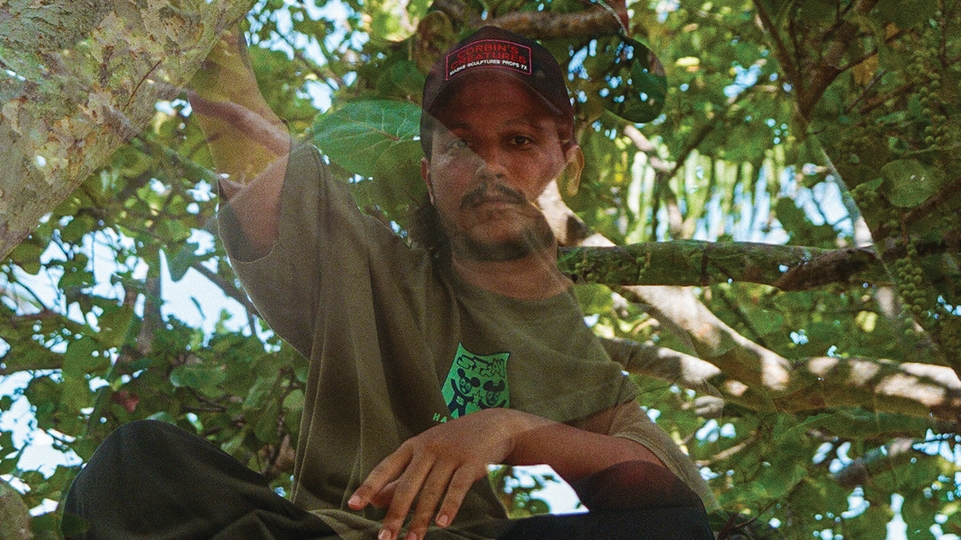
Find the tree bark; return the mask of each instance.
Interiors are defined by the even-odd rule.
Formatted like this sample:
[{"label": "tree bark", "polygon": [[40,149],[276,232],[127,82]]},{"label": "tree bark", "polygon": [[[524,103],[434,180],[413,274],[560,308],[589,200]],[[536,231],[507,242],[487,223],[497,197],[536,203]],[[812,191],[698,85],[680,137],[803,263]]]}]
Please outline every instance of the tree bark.
[{"label": "tree bark", "polygon": [[31,518],[28,509],[19,493],[10,486],[11,485],[0,478],[0,539],[9,540],[27,540],[32,537],[31,528]]},{"label": "tree bark", "polygon": [[788,376],[798,382],[790,385],[799,389],[792,394],[770,400],[765,388],[750,387],[733,378],[711,363],[680,352],[653,345],[617,339],[603,341],[606,350],[630,373],[658,379],[761,412],[815,412],[830,408],[861,407],[877,413],[894,413],[926,419],[932,417],[958,430],[961,405],[961,381],[951,368],[917,363],[902,363],[884,359],[815,357],[793,362]]},{"label": "tree bark", "polygon": [[611,247],[579,247],[562,249],[559,264],[562,271],[585,281],[610,285],[706,286],[719,283],[748,282],[769,285],[787,291],[805,290],[833,283],[857,283],[890,284],[891,280],[872,248],[827,249],[743,242],[716,243],[690,240],[680,240],[669,242],[651,242]]},{"label": "tree bark", "polygon": [[96,0],[80,5],[41,5],[29,0],[12,0],[0,6],[0,46],[5,50],[4,67],[8,73],[0,82],[0,92],[6,99],[0,110],[0,180],[0,259],[5,258],[36,226],[41,218],[70,194],[89,175],[104,164],[119,146],[140,132],[155,114],[158,81],[181,86],[190,78],[224,29],[246,14],[250,1],[193,2],[189,11],[175,9],[169,2],[150,0],[137,4]]}]

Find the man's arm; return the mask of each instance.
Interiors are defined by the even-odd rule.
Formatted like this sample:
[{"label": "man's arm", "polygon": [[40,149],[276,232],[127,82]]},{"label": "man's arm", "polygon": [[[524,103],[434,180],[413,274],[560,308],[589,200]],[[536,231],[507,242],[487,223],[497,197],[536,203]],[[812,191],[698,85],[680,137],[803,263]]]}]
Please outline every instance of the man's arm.
[{"label": "man's arm", "polygon": [[269,107],[261,94],[247,54],[245,40],[237,29],[223,35],[191,83],[188,99],[204,133],[217,170],[224,178],[221,183],[221,194],[230,202],[235,216],[254,253],[260,255],[269,251],[279,234],[280,199],[291,141],[285,125]]},{"label": "man's arm", "polygon": [[[370,504],[389,507],[378,540],[392,540],[396,538],[408,513],[414,509],[406,540],[422,540],[432,518],[441,528],[449,525],[472,484],[486,475],[488,464],[530,465],[547,464],[571,484],[620,463],[639,462],[671,475],[657,457],[646,447],[636,442],[605,434],[617,407],[585,420],[577,427],[555,422],[513,409],[485,409],[434,427],[405,442],[400,448],[381,462],[355,492],[347,504],[357,511]],[[598,433],[581,427],[603,429]]]}]

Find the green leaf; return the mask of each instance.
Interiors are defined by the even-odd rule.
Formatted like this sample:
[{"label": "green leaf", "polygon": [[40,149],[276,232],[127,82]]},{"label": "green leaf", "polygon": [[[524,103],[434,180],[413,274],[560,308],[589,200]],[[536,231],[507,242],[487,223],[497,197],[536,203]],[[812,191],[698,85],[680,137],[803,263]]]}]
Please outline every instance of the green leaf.
[{"label": "green leaf", "polygon": [[62,396],[61,405],[70,410],[79,410],[92,405],[93,399],[93,393],[91,392],[89,382],[83,378],[67,378],[59,385],[62,390]]},{"label": "green leaf", "polygon": [[78,243],[86,233],[91,232],[96,224],[96,220],[88,214],[81,214],[72,218],[68,224],[61,230],[61,239],[68,242]]},{"label": "green leaf", "polygon": [[24,448],[21,448],[19,451],[9,456],[3,457],[0,461],[0,475],[7,475],[12,473],[17,467],[20,459],[23,453]]},{"label": "green leaf", "polygon": [[164,253],[171,279],[175,282],[180,281],[191,267],[195,263],[207,257],[207,255],[202,255],[198,256],[196,253],[200,246],[195,242],[186,242],[173,258],[170,257],[164,249]]},{"label": "green leaf", "polygon": [[268,371],[261,371],[260,375],[254,385],[251,387],[244,400],[243,406],[245,410],[257,410],[261,408],[271,400],[276,386],[278,373],[269,369]]},{"label": "green leaf", "polygon": [[379,93],[388,96],[394,95],[401,96],[419,96],[422,92],[426,78],[418,69],[416,63],[408,60],[403,60],[393,63],[377,80],[376,85]]},{"label": "green leaf", "polygon": [[27,239],[16,247],[10,255],[10,260],[17,263],[26,272],[32,275],[37,275],[41,269],[40,258],[46,248],[46,245],[41,245],[37,239],[36,240],[33,235]]},{"label": "green leaf", "polygon": [[850,518],[844,520],[841,527],[837,532],[844,535],[844,538],[862,538],[866,539],[871,538],[885,538],[887,535],[887,523],[890,521],[894,514],[887,505],[881,506],[872,503],[863,514]]},{"label": "green leaf", "polygon": [[784,317],[780,312],[772,310],[759,309],[750,311],[750,318],[754,328],[762,337],[775,331],[779,330],[784,323]]},{"label": "green leaf", "polygon": [[250,431],[250,426],[245,424],[242,429],[227,441],[221,445],[221,449],[225,452],[232,455],[237,455],[236,453],[241,449],[246,438]]},{"label": "green leaf", "polygon": [[102,347],[106,349],[121,346],[134,317],[134,311],[132,307],[124,305],[106,309],[98,318],[99,331],[96,337]]},{"label": "green leaf", "polygon": [[667,91],[667,81],[659,61],[645,44],[638,40],[619,36],[595,39],[572,56],[575,60],[571,67],[576,76],[596,88],[595,93],[602,100],[605,109],[626,120],[636,123],[648,122],[658,117],[665,103]]},{"label": "green leaf", "polygon": [[807,224],[807,220],[804,211],[800,208],[790,199],[783,198],[778,200],[775,206],[775,211],[778,221],[780,221],[785,230],[792,233],[802,230]]},{"label": "green leaf", "polygon": [[366,209],[375,207],[393,217],[399,217],[401,221],[409,215],[409,207],[422,200],[426,191],[426,186],[420,174],[420,160],[423,155],[419,143],[412,141],[406,141],[391,147],[378,159],[374,167],[374,179],[351,183],[351,190],[359,206]]},{"label": "green leaf", "polygon": [[291,392],[285,399],[283,405],[286,410],[298,410],[303,408],[305,400],[305,397],[303,391],[298,389]]},{"label": "green leaf", "polygon": [[334,163],[355,174],[367,177],[374,177],[378,160],[393,147],[414,140],[419,135],[420,107],[411,103],[385,100],[364,100],[350,102],[334,112],[321,116],[314,124],[314,142]]},{"label": "green leaf", "polygon": [[109,366],[109,359],[101,354],[93,355],[100,349],[97,343],[92,337],[84,336],[79,339],[68,343],[67,348],[64,354],[63,365],[63,372],[66,377],[79,377],[85,374],[105,369]]},{"label": "green leaf", "polygon": [[280,417],[279,404],[275,401],[267,404],[265,409],[263,409],[254,427],[254,432],[261,441],[272,442],[276,441],[278,433],[277,433]]},{"label": "green leaf", "polygon": [[170,375],[170,381],[176,387],[189,387],[199,390],[203,390],[215,387],[225,381],[227,375],[225,370],[222,366],[201,364],[189,364],[178,366],[173,369]]},{"label": "green leaf", "polygon": [[587,284],[585,285],[576,285],[575,290],[582,311],[585,315],[609,313],[613,307],[613,299],[611,291],[608,287],[598,284]]},{"label": "green leaf", "polygon": [[541,499],[535,498],[531,498],[527,503],[524,508],[532,515],[537,515],[548,514],[550,511],[550,505],[545,501]]},{"label": "green leaf", "polygon": [[891,203],[902,208],[909,208],[917,206],[936,193],[943,183],[942,176],[938,170],[924,165],[914,159],[904,159],[891,162],[882,167],[880,172],[883,179],[882,192],[886,194]]},{"label": "green leaf", "polygon": [[837,3],[833,0],[806,0],[800,3],[799,20],[804,22],[805,24],[814,25],[826,24],[834,20],[837,9]]}]

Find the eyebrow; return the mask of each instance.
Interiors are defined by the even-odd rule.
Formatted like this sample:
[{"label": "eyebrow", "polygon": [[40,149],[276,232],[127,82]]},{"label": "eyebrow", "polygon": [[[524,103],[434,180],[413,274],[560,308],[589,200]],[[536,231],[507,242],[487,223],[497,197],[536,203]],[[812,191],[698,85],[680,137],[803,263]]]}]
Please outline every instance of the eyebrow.
[{"label": "eyebrow", "polygon": [[[505,127],[526,126],[541,131],[549,130],[549,128],[544,127],[544,121],[536,121],[530,117],[526,116],[517,118],[510,119],[503,124]],[[439,124],[448,131],[452,131],[458,129],[472,129],[472,126],[466,122],[455,122],[448,124],[441,122]]]}]

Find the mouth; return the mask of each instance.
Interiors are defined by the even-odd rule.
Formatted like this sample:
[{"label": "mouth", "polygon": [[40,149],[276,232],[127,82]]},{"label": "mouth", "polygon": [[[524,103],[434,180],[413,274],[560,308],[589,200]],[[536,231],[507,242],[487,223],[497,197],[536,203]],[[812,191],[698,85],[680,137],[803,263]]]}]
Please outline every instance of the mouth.
[{"label": "mouth", "polygon": [[520,192],[500,184],[488,185],[485,184],[476,189],[464,196],[460,204],[460,209],[473,209],[484,205],[507,206],[519,206],[526,205],[528,201]]}]

